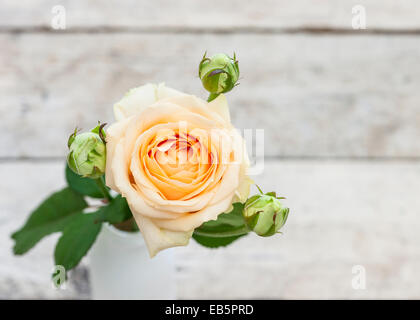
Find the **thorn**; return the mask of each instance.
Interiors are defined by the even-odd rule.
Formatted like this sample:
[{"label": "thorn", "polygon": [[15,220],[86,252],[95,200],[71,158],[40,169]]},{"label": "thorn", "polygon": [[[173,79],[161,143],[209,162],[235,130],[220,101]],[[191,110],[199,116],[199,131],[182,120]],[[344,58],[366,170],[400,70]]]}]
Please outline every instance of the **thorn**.
[{"label": "thorn", "polygon": [[235,64],[238,65],[238,61],[239,62],[236,58],[236,54],[234,51],[234,55],[233,59]]},{"label": "thorn", "polygon": [[[104,143],[105,145],[106,143],[106,142],[105,138],[103,134],[103,128],[108,124],[106,123],[102,124],[101,124],[99,128],[99,135],[101,139]],[[98,123],[99,124],[100,124],[99,120]]]},{"label": "thorn", "polygon": [[261,194],[263,194],[263,192],[260,187],[256,184],[255,185]]},{"label": "thorn", "polygon": [[210,61],[212,60],[206,57],[207,53],[207,49],[204,54],[200,63],[200,65],[205,61]]},{"label": "thorn", "polygon": [[210,61],[209,62],[212,60],[209,58],[203,58],[200,63],[201,64],[206,61]]},{"label": "thorn", "polygon": [[74,130],[74,132],[69,136],[68,141],[68,148],[70,148],[72,138],[76,137],[77,133],[82,129],[80,129],[76,127]]}]

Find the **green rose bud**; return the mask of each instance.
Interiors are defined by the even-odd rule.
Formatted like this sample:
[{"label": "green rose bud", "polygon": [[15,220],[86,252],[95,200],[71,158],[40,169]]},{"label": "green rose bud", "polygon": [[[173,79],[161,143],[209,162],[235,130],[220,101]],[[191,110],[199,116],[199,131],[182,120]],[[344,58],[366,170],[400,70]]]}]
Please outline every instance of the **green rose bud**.
[{"label": "green rose bud", "polygon": [[67,157],[67,162],[70,169],[81,176],[96,179],[102,176],[105,171],[106,157],[105,134],[103,129],[104,124],[96,127],[89,132],[86,132],[81,134],[77,134],[77,128],[75,131],[70,137],[68,141],[69,153]]},{"label": "green rose bud", "polygon": [[266,237],[274,235],[286,222],[289,212],[289,208],[284,207],[280,201],[275,195],[275,193],[269,193],[265,194],[257,195],[251,197],[246,201],[244,209],[244,217],[247,223],[248,227],[260,236]]},{"label": "green rose bud", "polygon": [[199,76],[205,89],[211,93],[209,94],[216,96],[222,93],[225,93],[233,89],[239,77],[239,71],[238,62],[236,59],[236,55],[232,58],[225,54],[216,54],[209,58],[208,58],[205,53],[199,65]]}]

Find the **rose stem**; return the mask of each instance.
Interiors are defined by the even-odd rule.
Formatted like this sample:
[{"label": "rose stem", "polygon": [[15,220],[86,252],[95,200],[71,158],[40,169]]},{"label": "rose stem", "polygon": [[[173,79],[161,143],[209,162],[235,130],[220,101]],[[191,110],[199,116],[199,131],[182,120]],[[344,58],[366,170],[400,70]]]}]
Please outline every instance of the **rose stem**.
[{"label": "rose stem", "polygon": [[105,185],[103,180],[101,176],[100,178],[96,179],[95,180],[100,190],[104,196],[107,200],[112,201],[113,199]]}]

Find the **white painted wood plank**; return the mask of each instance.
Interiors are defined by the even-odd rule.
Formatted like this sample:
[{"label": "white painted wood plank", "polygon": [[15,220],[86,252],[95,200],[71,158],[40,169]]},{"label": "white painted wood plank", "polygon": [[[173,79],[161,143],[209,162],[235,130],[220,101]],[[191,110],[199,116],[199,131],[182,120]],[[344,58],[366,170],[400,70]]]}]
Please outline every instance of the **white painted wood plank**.
[{"label": "white painted wood plank", "polygon": [[[410,162],[286,161],[267,163],[263,174],[254,178],[265,191],[275,190],[288,198],[286,202],[292,210],[283,235],[276,238],[261,238],[249,236],[224,249],[210,250],[199,246],[193,242],[187,247],[177,248],[178,282],[178,298],[301,298],[305,299],[320,298],[420,298],[419,279],[420,256],[418,251],[420,219],[418,214],[420,207],[419,187],[420,162]],[[51,289],[48,283],[54,237],[48,238],[26,256],[18,258],[12,256],[9,234],[23,223],[29,210],[50,192],[63,185],[62,163],[21,163],[0,163],[0,192],[1,196],[0,209],[0,261],[0,298],[79,297],[80,291],[73,289],[62,293]],[[366,269],[366,290],[354,290],[351,286],[353,265],[363,265]]]},{"label": "white painted wood plank", "polygon": [[[254,179],[267,191],[275,190],[289,199],[285,201],[292,209],[283,235],[276,238],[248,237],[225,249],[204,252],[198,245],[179,249],[183,283],[180,294],[183,298],[276,298],[287,299],[412,298],[420,296],[418,273],[420,262],[417,246],[418,240],[420,199],[418,195],[420,167],[419,163],[311,162],[313,161],[272,163],[266,166],[264,174]],[[354,290],[350,284],[353,278],[352,267],[360,264],[366,268],[366,290]]]},{"label": "white painted wood plank", "polygon": [[0,243],[0,299],[71,299],[75,298],[84,299],[89,298],[89,285],[87,281],[87,271],[84,261],[75,273],[75,278],[68,282],[65,290],[57,290],[53,288],[51,281],[54,263],[53,255],[56,241],[60,238],[58,234],[51,235],[42,241],[32,250],[23,256],[16,256],[12,255],[13,242],[10,235],[23,225],[29,214],[39,203],[51,193],[65,186],[63,170],[63,164],[53,163],[40,163],[36,164],[24,163],[15,164],[0,163],[0,175],[2,179],[0,186]]},{"label": "white painted wood plank", "polygon": [[210,28],[214,29],[247,28],[338,28],[351,29],[352,13],[353,6],[360,4],[366,8],[367,16],[367,27],[374,29],[419,29],[420,3],[415,0],[396,1],[392,0],[343,0],[339,1],[297,0],[292,1],[282,0],[253,0],[244,2],[240,0],[225,1],[221,0],[208,1],[168,0],[140,1],[133,0],[123,1],[91,1],[75,0],[69,1],[39,0],[35,2],[30,0],[4,0],[1,5],[0,16],[0,26],[50,27],[53,15],[51,11],[54,6],[58,4],[65,6],[68,29],[84,27],[110,27],[193,28]]},{"label": "white painted wood plank", "polygon": [[1,34],[0,41],[1,52],[0,57],[0,109],[2,128],[0,139],[0,157],[56,157],[65,155],[67,138],[76,126],[86,129],[96,124],[97,120],[112,122],[112,106],[128,89],[149,82],[165,82],[171,87],[206,98],[206,94],[196,76],[199,59],[207,48],[210,53],[221,51],[238,53],[241,71],[241,85],[228,94],[233,120],[238,128],[260,128],[265,130],[266,156],[304,157],[308,156],[335,157],[420,157],[420,113],[420,83],[418,63],[420,52],[418,38],[414,36],[394,37],[378,36],[238,35],[161,35],[103,34],[47,35],[43,34],[17,35]]}]

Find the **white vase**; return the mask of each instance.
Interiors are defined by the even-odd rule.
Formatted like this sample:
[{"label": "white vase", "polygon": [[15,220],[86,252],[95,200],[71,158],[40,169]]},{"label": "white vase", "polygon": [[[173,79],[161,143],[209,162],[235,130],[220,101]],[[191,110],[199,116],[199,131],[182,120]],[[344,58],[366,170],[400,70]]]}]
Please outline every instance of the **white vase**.
[{"label": "white vase", "polygon": [[111,225],[104,223],[101,231],[96,241],[89,252],[91,290],[93,299],[176,299],[176,287],[174,254],[173,249],[165,250],[157,254],[154,258],[150,258],[142,235],[138,232],[131,233],[122,231],[117,229]]}]

